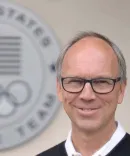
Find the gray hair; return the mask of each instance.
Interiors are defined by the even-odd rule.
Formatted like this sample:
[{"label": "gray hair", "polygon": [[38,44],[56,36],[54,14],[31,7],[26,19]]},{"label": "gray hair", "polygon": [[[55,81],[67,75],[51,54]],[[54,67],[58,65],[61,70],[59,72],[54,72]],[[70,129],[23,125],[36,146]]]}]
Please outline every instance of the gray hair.
[{"label": "gray hair", "polygon": [[126,76],[126,64],[125,59],[121,51],[118,47],[118,46],[105,36],[101,34],[94,32],[90,31],[88,32],[82,32],[75,37],[60,54],[57,60],[56,67],[57,74],[57,78],[60,79],[61,75],[62,64],[64,59],[65,55],[70,47],[72,47],[75,43],[84,38],[89,37],[95,37],[103,40],[110,45],[113,50],[115,53],[117,57],[119,68],[119,76],[120,76],[122,81],[126,81],[127,77]]}]

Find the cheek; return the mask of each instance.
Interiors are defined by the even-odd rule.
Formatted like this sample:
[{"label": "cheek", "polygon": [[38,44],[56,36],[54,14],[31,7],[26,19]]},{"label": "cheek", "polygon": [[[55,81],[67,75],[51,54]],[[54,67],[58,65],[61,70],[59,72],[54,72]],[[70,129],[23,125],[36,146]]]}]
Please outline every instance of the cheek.
[{"label": "cheek", "polygon": [[72,108],[70,107],[75,103],[76,99],[77,96],[74,94],[69,93],[65,92],[63,94],[63,105],[66,111]]},{"label": "cheek", "polygon": [[118,99],[118,95],[117,94],[113,94],[109,93],[110,94],[103,95],[99,97],[104,108],[106,108],[109,112],[109,108],[111,111],[111,109],[115,109],[117,107]]},{"label": "cheek", "polygon": [[72,104],[75,99],[75,95],[73,94],[69,94],[71,93],[64,92],[63,95],[63,100],[64,98],[63,102],[65,105],[68,104],[72,105],[71,104],[71,102]]}]

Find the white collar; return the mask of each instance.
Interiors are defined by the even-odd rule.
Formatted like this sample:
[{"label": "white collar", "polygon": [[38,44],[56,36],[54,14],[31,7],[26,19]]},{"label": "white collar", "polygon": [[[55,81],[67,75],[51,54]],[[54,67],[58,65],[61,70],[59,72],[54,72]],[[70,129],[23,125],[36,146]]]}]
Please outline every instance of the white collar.
[{"label": "white collar", "polygon": [[[104,156],[110,152],[121,140],[125,135],[126,133],[118,121],[117,124],[117,128],[116,130],[109,141],[104,145],[95,153],[91,156]],[[77,152],[76,152],[71,139],[71,130],[68,135],[67,139],[65,143],[65,148],[68,155],[69,156],[81,156],[81,154]]]}]

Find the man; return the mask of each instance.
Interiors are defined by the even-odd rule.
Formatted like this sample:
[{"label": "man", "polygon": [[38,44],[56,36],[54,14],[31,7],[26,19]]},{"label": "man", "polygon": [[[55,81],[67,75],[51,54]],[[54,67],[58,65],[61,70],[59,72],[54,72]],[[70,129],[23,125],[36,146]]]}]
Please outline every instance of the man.
[{"label": "man", "polygon": [[115,112],[118,104],[122,103],[126,86],[127,81],[126,74],[126,66],[124,58],[121,52],[117,46],[111,41],[106,37],[100,34],[93,32],[84,32],[74,39],[60,56],[57,62],[57,90],[59,99],[63,104],[65,110],[71,120],[72,128],[66,141],[63,142],[40,154],[39,156],[130,156],[130,135],[124,131],[119,122],[115,122]]}]

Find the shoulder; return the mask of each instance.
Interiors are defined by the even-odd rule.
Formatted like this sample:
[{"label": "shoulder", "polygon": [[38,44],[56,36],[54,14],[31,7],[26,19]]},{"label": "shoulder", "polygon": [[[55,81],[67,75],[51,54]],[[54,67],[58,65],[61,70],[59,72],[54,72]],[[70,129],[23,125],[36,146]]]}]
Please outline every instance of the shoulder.
[{"label": "shoulder", "polygon": [[130,144],[130,134],[126,133],[125,138],[124,136],[124,140]]},{"label": "shoulder", "polygon": [[55,156],[53,155],[58,156],[66,156],[66,152],[64,144],[65,144],[65,141],[62,142],[58,144],[53,147],[52,147],[49,149],[37,155],[38,156]]},{"label": "shoulder", "polygon": [[130,134],[126,133],[126,134],[122,140],[121,140],[117,146],[119,146],[120,148],[123,147],[121,148],[126,149],[130,151]]},{"label": "shoulder", "polygon": [[126,134],[122,139],[113,149],[108,155],[109,156],[130,156],[130,134],[126,133]]}]

